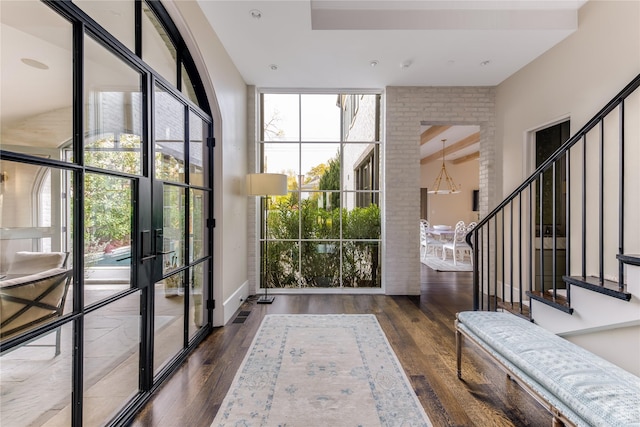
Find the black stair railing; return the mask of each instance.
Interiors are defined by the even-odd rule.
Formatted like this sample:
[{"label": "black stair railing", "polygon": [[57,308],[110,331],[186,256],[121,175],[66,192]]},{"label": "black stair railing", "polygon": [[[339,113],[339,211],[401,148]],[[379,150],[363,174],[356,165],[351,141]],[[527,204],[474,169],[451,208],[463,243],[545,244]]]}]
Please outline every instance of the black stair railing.
[{"label": "black stair railing", "polygon": [[[466,238],[473,250],[473,310],[491,310],[504,309],[531,319],[530,299],[538,300],[568,313],[572,313],[570,289],[573,284],[628,300],[630,295],[625,293],[623,273],[625,239],[640,239],[640,232],[625,233],[625,215],[631,215],[625,201],[634,190],[637,199],[638,183],[629,186],[627,172],[631,164],[638,168],[638,159],[625,159],[626,144],[640,144],[640,136],[627,141],[627,119],[636,126],[638,121],[637,105],[633,113],[636,117],[626,117],[625,102],[640,86],[639,74],[574,135],[565,142],[529,176],[526,180],[479,222]],[[556,206],[559,201],[565,201],[564,218],[558,218]],[[551,218],[545,218],[544,203],[551,203]],[[545,179],[552,181],[550,194],[543,192]],[[565,180],[558,186],[558,172],[564,168]],[[613,261],[618,263],[614,274],[607,268]],[[572,256],[572,246],[580,248],[580,256]],[[614,248],[605,239],[618,240]],[[616,278],[615,283],[607,279],[607,274]],[[617,114],[617,126],[611,126],[615,119]],[[563,228],[558,228],[561,221],[565,223]]]}]

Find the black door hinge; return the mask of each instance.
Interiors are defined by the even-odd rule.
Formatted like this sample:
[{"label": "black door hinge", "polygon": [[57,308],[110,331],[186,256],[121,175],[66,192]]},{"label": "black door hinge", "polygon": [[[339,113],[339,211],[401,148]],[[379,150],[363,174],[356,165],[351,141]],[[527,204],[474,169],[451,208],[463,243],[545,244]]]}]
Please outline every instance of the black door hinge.
[{"label": "black door hinge", "polygon": [[207,308],[208,310],[212,310],[215,309],[215,300],[208,300],[207,303]]},{"label": "black door hinge", "polygon": [[211,148],[215,147],[216,141],[215,142],[215,137],[208,137],[207,140],[207,144],[209,148]]},{"label": "black door hinge", "polygon": [[215,218],[209,218],[207,221],[207,227],[211,228],[215,228],[216,226],[216,222]]}]

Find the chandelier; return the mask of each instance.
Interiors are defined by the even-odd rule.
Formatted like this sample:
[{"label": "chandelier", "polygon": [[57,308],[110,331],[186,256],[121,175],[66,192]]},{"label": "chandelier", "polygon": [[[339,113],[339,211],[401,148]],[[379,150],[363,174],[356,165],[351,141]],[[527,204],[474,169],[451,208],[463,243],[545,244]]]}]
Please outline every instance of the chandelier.
[{"label": "chandelier", "polygon": [[[433,194],[456,194],[461,192],[460,187],[455,185],[452,179],[448,173],[445,166],[445,146],[446,138],[441,141],[443,146],[442,151],[442,164],[441,169],[439,173],[434,182],[432,189],[428,190],[428,193]],[[443,177],[447,188],[441,188]]]}]

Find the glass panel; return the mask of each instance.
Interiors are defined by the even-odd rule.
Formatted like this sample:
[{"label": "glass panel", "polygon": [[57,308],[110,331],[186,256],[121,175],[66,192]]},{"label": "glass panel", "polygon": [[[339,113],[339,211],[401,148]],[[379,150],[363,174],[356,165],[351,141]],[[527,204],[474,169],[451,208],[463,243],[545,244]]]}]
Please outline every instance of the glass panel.
[{"label": "glass panel", "polygon": [[377,190],[380,188],[379,181],[380,160],[379,159],[379,144],[360,144],[350,143],[348,144],[343,144],[343,159],[344,165],[342,169],[342,181],[343,189],[348,191],[359,190]]},{"label": "glass panel", "polygon": [[189,338],[192,338],[199,329],[203,326],[206,321],[203,301],[205,300],[206,278],[207,276],[208,262],[203,262],[190,268],[190,287],[189,310]]},{"label": "glass panel", "polygon": [[85,94],[85,121],[86,135],[84,143],[84,160],[86,165],[133,174],[141,174],[142,152],[141,138],[142,130],[142,100],[141,75],[109,52],[90,37],[85,37],[85,76],[84,80]]},{"label": "glass panel", "polygon": [[[59,332],[55,330],[36,340],[4,354],[0,358],[0,408],[0,426],[15,426],[50,425],[71,426],[71,379],[73,350],[72,341],[73,334],[71,324],[67,323],[61,327]],[[55,356],[57,333],[60,337],[59,355]]]},{"label": "glass panel", "polygon": [[132,182],[127,179],[99,174],[86,173],[85,178],[85,217],[84,246],[85,306],[129,288],[131,275],[131,244],[133,201],[132,196]]},{"label": "glass panel", "polygon": [[[3,320],[0,336],[2,340],[21,334],[55,320],[72,310],[73,304],[70,286],[72,281],[71,248],[67,243],[64,231],[71,222],[65,202],[61,195],[72,190],[66,186],[68,172],[59,169],[0,160],[0,175],[2,179],[0,198],[0,310]],[[11,300],[12,296],[46,304],[46,308]],[[28,287],[31,293],[24,294]]]},{"label": "glass panel", "polygon": [[207,178],[208,174],[208,163],[207,148],[205,138],[208,134],[207,124],[202,119],[192,112],[190,112],[189,117],[189,184],[199,186],[208,186]]},{"label": "glass panel", "polygon": [[[268,279],[268,288],[293,288],[298,287],[298,279],[299,275],[298,271],[299,263],[299,246],[298,242],[290,241],[270,241],[268,245],[268,258],[262,257],[263,265],[262,270]],[[261,281],[263,288],[264,280]],[[264,241],[262,247],[264,250]]]},{"label": "glass panel", "polygon": [[172,95],[156,86],[154,112],[155,116],[155,177],[158,179],[185,183],[185,169],[184,118],[184,106]]},{"label": "glass panel", "polygon": [[341,129],[340,122],[340,97],[336,94],[301,94],[301,141],[340,141],[340,133]]},{"label": "glass panel", "polygon": [[301,267],[302,287],[340,287],[340,245],[338,241],[302,241],[302,263]]},{"label": "glass panel", "polygon": [[168,361],[181,351],[184,341],[184,271],[168,277],[156,283],[155,288],[154,345],[154,373],[158,373]]},{"label": "glass panel", "polygon": [[104,421],[112,418],[118,410],[138,392],[139,377],[140,345],[140,291],[113,302],[97,310],[85,315],[84,350],[84,386],[83,425],[102,425]]},{"label": "glass panel", "polygon": [[196,105],[199,105],[198,101],[192,81],[188,74],[186,69],[182,63],[181,66],[181,77],[182,75],[181,89],[182,93],[192,102]]},{"label": "glass panel", "polygon": [[286,196],[272,197],[269,203],[268,232],[269,239],[298,239],[299,233],[299,212],[297,198],[297,193],[290,193]]},{"label": "glass panel", "polygon": [[263,134],[262,141],[300,141],[299,106],[299,95],[295,94],[263,94],[262,125]]},{"label": "glass panel", "polygon": [[190,213],[189,222],[190,256],[189,261],[192,262],[205,256],[207,252],[208,232],[206,225],[206,195],[205,191],[190,189]]},{"label": "glass panel", "polygon": [[302,239],[317,239],[340,238],[340,192],[312,192],[310,193],[302,193],[308,195],[301,203],[302,209]]},{"label": "glass panel", "polygon": [[176,50],[164,28],[145,2],[142,2],[142,59],[170,83],[177,88],[177,64],[176,60],[177,56]]},{"label": "glass panel", "polygon": [[381,273],[380,242],[366,242],[350,241],[348,242],[343,242],[342,251],[342,278],[344,287],[381,287]]},{"label": "glass panel", "polygon": [[93,19],[133,52],[135,49],[135,15],[134,8],[135,2],[131,0],[107,1],[85,0],[74,0],[74,4],[77,5]]},{"label": "glass panel", "polygon": [[374,204],[370,204],[366,207],[352,207],[354,198],[359,197],[370,198],[375,194],[370,192],[364,193],[355,193],[349,192],[344,194],[345,200],[345,205],[350,205],[343,214],[343,239],[380,239],[381,222],[380,217],[380,210],[378,206]]},{"label": "glass panel", "polygon": [[355,94],[341,95],[344,141],[379,141],[379,126],[378,113],[379,109],[380,95],[375,94],[369,95]]},{"label": "glass panel", "polygon": [[185,231],[184,223],[185,221],[185,190],[179,187],[168,185],[163,185],[163,192],[163,275],[184,265]]},{"label": "glass panel", "polygon": [[[64,232],[71,223],[71,218],[67,217],[68,209],[63,195],[73,190],[67,187],[67,172],[60,169],[8,161],[0,159],[0,172],[2,193],[0,195],[0,276],[8,274],[31,274],[51,268],[55,268],[65,265],[64,261],[71,258],[66,256],[69,249],[66,244]],[[15,259],[16,253],[21,251],[34,252],[53,252],[60,255],[58,260],[54,255],[50,260],[53,264],[41,260],[37,263],[18,263]],[[66,265],[70,267],[69,261]]]},{"label": "glass panel", "polygon": [[0,117],[0,145],[3,150],[18,152],[62,160],[60,148],[71,140],[73,134],[72,123],[72,98],[73,94],[72,77],[72,27],[70,23],[54,12],[45,3],[30,1],[2,1],[0,17],[2,29],[0,40],[0,61],[2,65],[2,78],[0,82],[0,103],[2,110]]},{"label": "glass panel", "polygon": [[303,183],[303,189],[324,190],[340,190],[340,144],[314,144],[308,143],[302,145],[301,151],[302,155],[301,170],[304,174]]},{"label": "glass panel", "polygon": [[262,145],[263,149],[263,172],[268,173],[283,173],[293,178],[288,180],[288,190],[294,190],[298,188],[297,178],[299,174],[299,149],[300,145],[297,143],[278,144],[274,143],[266,143]]}]

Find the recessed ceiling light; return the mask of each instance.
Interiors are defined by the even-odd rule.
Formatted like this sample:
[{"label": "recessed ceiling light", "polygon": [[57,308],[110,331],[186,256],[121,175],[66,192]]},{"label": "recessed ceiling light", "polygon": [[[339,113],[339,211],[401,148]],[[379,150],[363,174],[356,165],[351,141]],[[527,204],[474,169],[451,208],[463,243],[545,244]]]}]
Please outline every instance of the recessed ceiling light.
[{"label": "recessed ceiling light", "polygon": [[376,67],[378,65],[379,61],[377,60],[371,60],[370,62],[370,66],[372,67]]},{"label": "recessed ceiling light", "polygon": [[49,69],[49,66],[39,61],[29,58],[21,58],[21,61],[25,64],[34,68],[45,70]]},{"label": "recessed ceiling light", "polygon": [[269,65],[269,68],[273,71],[274,71],[278,70],[278,66],[276,64],[273,64]]},{"label": "recessed ceiling light", "polygon": [[402,69],[406,69],[410,67],[412,65],[412,61],[410,60],[406,60],[400,64],[400,66]]},{"label": "recessed ceiling light", "polygon": [[251,17],[255,19],[259,19],[263,16],[262,15],[261,11],[256,9],[252,9],[250,12]]},{"label": "recessed ceiling light", "polygon": [[480,64],[480,66],[487,66],[491,63],[490,62],[489,60],[484,60],[486,61],[482,61]]}]

